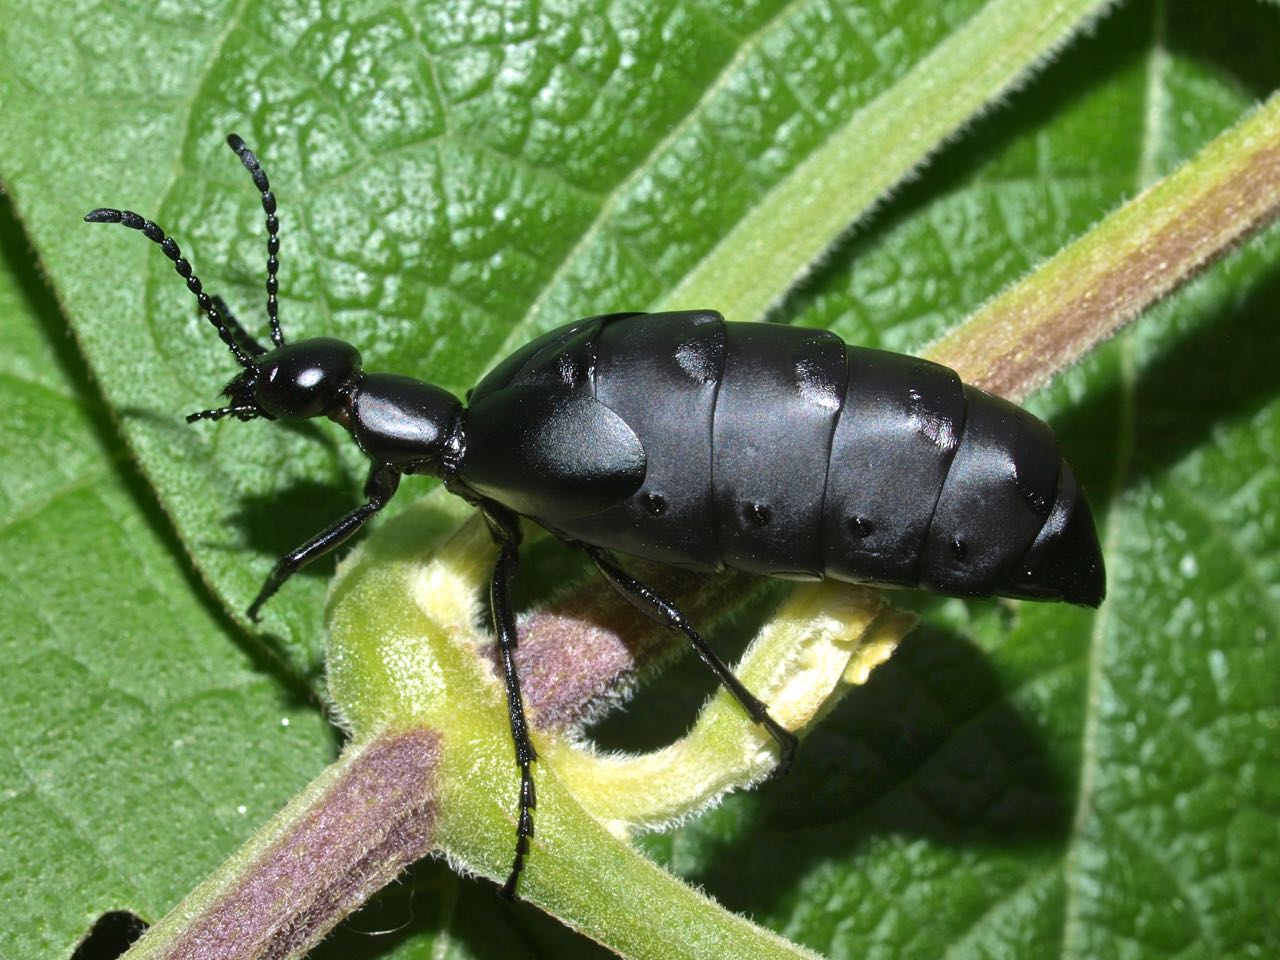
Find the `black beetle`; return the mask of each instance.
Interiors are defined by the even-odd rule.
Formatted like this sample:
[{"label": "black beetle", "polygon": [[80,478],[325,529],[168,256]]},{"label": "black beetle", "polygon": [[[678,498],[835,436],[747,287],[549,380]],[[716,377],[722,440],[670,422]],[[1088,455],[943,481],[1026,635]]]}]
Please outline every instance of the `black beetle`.
[{"label": "black beetle", "polygon": [[535,339],[498,364],[462,402],[441,388],[406,376],[364,372],[357,348],[331,337],[285,343],[277,314],[279,223],[268,177],[244,142],[233,134],[227,139],[260,190],[268,230],[268,315],[273,349],[267,350],[242,328],[220,298],[208,296],[178,247],[156,224],[130,211],[95,209],[85,220],[124,224],[160,245],[243,370],[225,389],[229,405],[192,414],[186,420],[330,418],[345,427],[372,462],[362,505],[279,560],[248,610],[250,619],[295,571],[345,542],[394,495],[403,474],[428,474],[480,509],[499,548],[489,599],[501,655],[521,785],[515,859],[503,891],[513,895],[533,831],[532,749],[513,658],[518,636],[509,594],[521,536],[517,518],[527,517],[588,554],[608,582],[648,617],[683,633],[735,699],[779,744],[781,770],[790,765],[797,741],[740,682],[675,607],[615,564],[611,551],[704,572],[730,567],[775,577],[873,582],[965,596],[1005,596],[1099,606],[1106,577],[1091,511],[1047,424],[1012,404],[962,383],[955,371],[921,359],[848,345],[830,332],[771,324],[728,323],[714,310],[608,314],[571,323]]}]

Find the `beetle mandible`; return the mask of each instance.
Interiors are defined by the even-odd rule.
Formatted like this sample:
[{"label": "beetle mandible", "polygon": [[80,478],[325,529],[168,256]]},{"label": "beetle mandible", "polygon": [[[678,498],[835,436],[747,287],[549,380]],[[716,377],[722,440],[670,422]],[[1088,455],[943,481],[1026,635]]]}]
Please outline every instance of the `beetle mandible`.
[{"label": "beetle mandible", "polygon": [[730,567],[773,577],[870,582],[975,597],[996,595],[1099,606],[1105,593],[1105,573],[1091,511],[1047,424],[1012,404],[962,383],[954,371],[922,359],[847,345],[831,332],[760,323],[727,323],[715,310],[609,314],[569,323],[526,344],[494,368],[462,402],[441,388],[410,377],[364,371],[358,349],[332,337],[285,343],[278,315],[279,220],[268,176],[241,137],[226,138],[259,189],[268,232],[267,311],[272,348],[266,348],[243,328],[220,298],[207,294],[175,241],[153,222],[128,210],[96,209],[85,220],[135,228],[162,248],[243,370],[224,389],[228,405],[192,413],[186,420],[331,418],[347,430],[371,462],[363,504],[280,559],[246,612],[251,619],[294,572],[344,543],[391,499],[403,474],[432,475],[480,510],[499,548],[489,590],[521,783],[513,865],[502,892],[513,896],[533,832],[534,760],[514,659],[518,633],[510,597],[524,516],[586,553],[607,581],[646,616],[683,634],[731,695],[777,742],[782,770],[792,761],[797,741],[740,682],[674,605],[627,573],[611,556],[618,553],[708,573]]}]

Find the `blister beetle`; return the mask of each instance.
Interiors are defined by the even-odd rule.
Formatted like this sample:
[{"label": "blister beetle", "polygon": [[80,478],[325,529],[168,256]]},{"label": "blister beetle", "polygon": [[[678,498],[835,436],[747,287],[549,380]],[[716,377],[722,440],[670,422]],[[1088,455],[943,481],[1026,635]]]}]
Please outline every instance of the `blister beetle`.
[{"label": "blister beetle", "polygon": [[1048,426],[1013,404],[961,383],[955,371],[921,359],[848,345],[830,332],[770,324],[726,322],[715,310],[608,314],[568,324],[526,344],[489,372],[463,403],[442,388],[402,375],[364,372],[358,349],[332,337],[285,343],[278,315],[279,222],[269,180],[252,151],[234,134],[227,138],[260,192],[268,232],[267,303],[271,350],[245,331],[220,299],[207,294],[174,240],[154,223],[131,211],[98,208],[84,219],[137,229],[162,248],[243,370],[224,390],[228,405],[191,414],[186,420],[330,418],[344,427],[371,461],[365,503],[279,560],[247,612],[250,619],[295,571],[345,542],[394,495],[403,474],[428,474],[480,509],[500,550],[491,578],[490,607],[498,642],[521,781],[515,858],[503,891],[512,896],[533,834],[534,760],[513,657],[518,635],[510,596],[524,516],[588,554],[606,580],[645,615],[683,634],[736,700],[778,742],[781,768],[789,766],[797,741],[739,681],[674,605],[620,568],[613,552],[701,571],[735,568],[773,577],[871,582],[966,596],[1005,596],[1097,606],[1105,596],[1105,573],[1091,511]]}]

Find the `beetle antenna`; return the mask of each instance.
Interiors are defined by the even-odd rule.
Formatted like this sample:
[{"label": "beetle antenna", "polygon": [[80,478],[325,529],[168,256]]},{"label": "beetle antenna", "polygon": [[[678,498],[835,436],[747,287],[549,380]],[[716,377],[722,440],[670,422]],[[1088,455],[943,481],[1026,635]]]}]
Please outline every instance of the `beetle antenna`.
[{"label": "beetle antenna", "polygon": [[200,420],[206,420],[217,421],[229,415],[234,415],[243,420],[258,418],[262,413],[254,406],[232,405],[218,408],[203,410],[187,415],[185,419],[187,423],[194,423]]},{"label": "beetle antenna", "polygon": [[255,187],[261,192],[261,203],[266,216],[267,238],[267,308],[271,340],[277,346],[283,345],[284,340],[278,316],[278,285],[279,221],[276,215],[276,201],[267,174],[262,168],[256,156],[239,136],[233,133],[227,136],[227,144],[238,156],[242,163],[252,176]]},{"label": "beetle antenna", "polygon": [[184,279],[188,288],[196,297],[201,309],[218,332],[220,337],[241,365],[248,369],[256,367],[253,360],[238,343],[231,327],[227,325],[217,311],[212,297],[204,292],[199,278],[194,274],[191,264],[182,254],[178,244],[153,222],[132,211],[100,208],[92,211],[84,217],[85,222],[96,223],[118,223],[140,232],[161,247],[166,256],[173,262],[175,271]]}]

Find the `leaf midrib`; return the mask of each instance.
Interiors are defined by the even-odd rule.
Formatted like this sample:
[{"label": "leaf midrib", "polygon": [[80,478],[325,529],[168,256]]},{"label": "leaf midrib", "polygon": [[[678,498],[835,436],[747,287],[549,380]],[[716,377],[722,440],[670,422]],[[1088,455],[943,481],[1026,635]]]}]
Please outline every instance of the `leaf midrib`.
[{"label": "leaf midrib", "polygon": [[597,214],[537,293],[522,317],[513,324],[494,357],[487,364],[485,372],[531,337],[531,329],[538,329],[540,315],[551,296],[594,240],[612,220],[611,216],[622,199],[641,178],[656,169],[658,161],[713,104],[717,96],[737,74],[744,61],[761,46],[767,36],[780,29],[807,0],[792,0],[750,34],[746,35],[724,68],[707,87],[697,102],[686,114],[652,149],[646,157],[604,197]]}]

